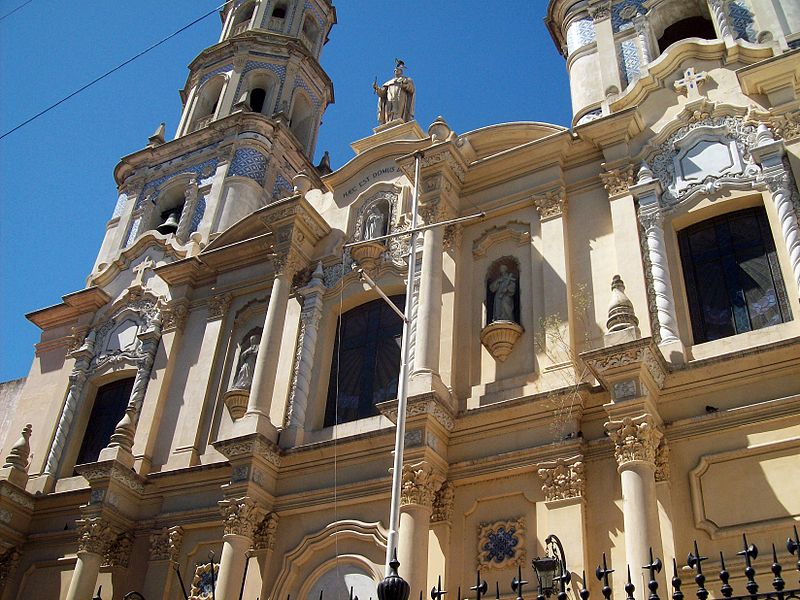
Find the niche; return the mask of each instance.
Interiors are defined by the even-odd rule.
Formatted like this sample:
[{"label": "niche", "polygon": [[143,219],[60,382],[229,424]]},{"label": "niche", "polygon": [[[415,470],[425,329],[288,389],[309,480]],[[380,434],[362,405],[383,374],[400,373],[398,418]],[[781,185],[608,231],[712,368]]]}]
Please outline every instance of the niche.
[{"label": "niche", "polygon": [[486,292],[486,304],[485,325],[481,331],[480,338],[483,345],[497,361],[504,362],[513,349],[514,345],[524,331],[520,323],[519,261],[510,255],[499,259],[492,263],[487,273],[485,288]]},{"label": "niche", "polygon": [[658,40],[659,51],[662,52],[672,44],[681,40],[691,38],[700,38],[708,40],[716,39],[717,35],[712,22],[708,19],[701,16],[693,16],[678,21],[667,27],[665,29],[662,35]]}]

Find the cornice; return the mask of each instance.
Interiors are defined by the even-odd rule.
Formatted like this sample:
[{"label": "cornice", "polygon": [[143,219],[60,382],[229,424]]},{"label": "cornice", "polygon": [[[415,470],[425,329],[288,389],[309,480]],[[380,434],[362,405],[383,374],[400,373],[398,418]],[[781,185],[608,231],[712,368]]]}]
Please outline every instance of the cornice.
[{"label": "cornice", "polygon": [[109,295],[98,287],[94,286],[66,295],[62,297],[63,302],[55,305],[37,310],[26,314],[25,317],[43,330],[67,324],[84,314],[96,311],[107,304],[111,299]]},{"label": "cornice", "polygon": [[374,163],[389,157],[400,157],[425,148],[429,143],[429,138],[423,138],[416,140],[393,140],[382,143],[370,148],[357,155],[339,169],[321,179],[329,192],[335,193],[340,186],[359,172]]}]

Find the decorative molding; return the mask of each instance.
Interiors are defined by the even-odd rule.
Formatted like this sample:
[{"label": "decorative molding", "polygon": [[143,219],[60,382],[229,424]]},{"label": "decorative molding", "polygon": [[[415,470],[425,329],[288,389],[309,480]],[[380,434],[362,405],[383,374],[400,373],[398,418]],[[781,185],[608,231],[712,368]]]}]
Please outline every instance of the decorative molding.
[{"label": "decorative molding", "polygon": [[545,501],[550,502],[574,498],[581,498],[585,496],[584,462],[581,454],[568,458],[559,458],[555,461],[539,463],[537,472],[543,482],[542,489],[545,497]]},{"label": "decorative molding", "polygon": [[455,493],[454,492],[454,487],[451,481],[445,481],[436,493],[433,502],[433,511],[430,520],[432,523],[443,522],[450,522],[452,517]]},{"label": "decorative molding", "polygon": [[800,111],[793,111],[769,118],[770,126],[774,133],[785,141],[790,142],[800,138]]},{"label": "decorative molding", "polygon": [[631,462],[649,462],[655,466],[656,460],[656,452],[663,435],[658,429],[653,418],[649,415],[642,415],[636,418],[626,417],[619,421],[609,421],[604,425],[615,446],[615,457],[619,466],[621,467]]},{"label": "decorative molding", "polygon": [[10,485],[5,484],[0,486],[0,498],[5,498],[10,502],[22,508],[30,511],[34,511],[34,500],[27,492],[21,491]]},{"label": "decorative molding", "polygon": [[165,561],[176,562],[179,558],[183,540],[184,532],[183,528],[179,526],[168,528],[164,528],[160,531],[150,535],[150,561]]},{"label": "decorative molding", "polygon": [[669,482],[671,476],[670,455],[670,449],[664,436],[662,438],[656,450],[655,465],[656,465],[655,478],[656,482]]},{"label": "decorative molding", "polygon": [[214,447],[227,458],[231,460],[256,456],[263,458],[267,462],[277,468],[280,466],[281,459],[280,450],[276,445],[262,437],[255,435],[229,440],[218,441],[214,443]]},{"label": "decorative molding", "polygon": [[541,220],[547,220],[561,216],[566,212],[567,204],[566,194],[563,186],[534,196],[532,201],[538,212]]},{"label": "decorative molding", "polygon": [[208,319],[211,320],[220,319],[224,317],[232,300],[232,296],[229,292],[221,295],[213,296],[208,299]]},{"label": "decorative molding", "polygon": [[276,532],[278,524],[278,518],[277,514],[273,512],[269,512],[259,524],[254,533],[253,550],[274,550],[276,538]]},{"label": "decorative molding", "polygon": [[629,188],[636,183],[636,169],[632,164],[627,167],[600,172],[600,177],[610,198],[621,196],[629,193]]},{"label": "decorative molding", "polygon": [[107,521],[100,517],[91,517],[83,519],[77,521],[78,529],[78,552],[90,553],[104,556],[117,537]]},{"label": "decorative molding", "polygon": [[5,589],[6,585],[15,574],[21,555],[19,548],[13,547],[0,554],[0,590]]},{"label": "decorative molding", "polygon": [[114,568],[127,568],[129,564],[134,538],[132,532],[123,532],[117,536],[110,544],[103,557],[103,566]]},{"label": "decorative molding", "polygon": [[525,519],[521,517],[514,520],[498,521],[491,523],[481,523],[478,527],[478,555],[477,560],[478,568],[503,569],[523,564],[526,555],[525,540]]},{"label": "decorative molding", "polygon": [[[446,406],[433,395],[425,395],[420,398],[414,398],[409,400],[406,414],[408,418],[424,415],[430,415],[448,432],[452,431],[455,426],[454,416],[450,408]],[[397,401],[389,401],[378,405],[380,412],[390,420],[396,423],[397,419]]]},{"label": "decorative molding", "polygon": [[144,494],[145,488],[144,483],[144,479],[131,470],[125,468],[114,462],[105,462],[101,463],[93,463],[88,466],[81,467],[79,472],[90,484],[90,486],[95,486],[103,480],[108,479],[118,482],[132,491],[139,495]]},{"label": "decorative molding", "polygon": [[418,505],[432,508],[435,492],[437,491],[438,483],[431,466],[426,461],[413,464],[403,464],[402,471],[401,496],[400,501],[401,506],[412,505]]},{"label": "decorative molding", "polygon": [[610,18],[612,13],[611,8],[610,2],[602,2],[589,7],[589,14],[594,22],[597,23],[603,20]]},{"label": "decorative molding", "polygon": [[219,502],[220,509],[223,519],[224,535],[234,535],[246,537],[252,540],[257,529],[263,518],[263,511],[250,496],[236,499],[228,499]]},{"label": "decorative molding", "polygon": [[510,241],[518,246],[524,246],[529,244],[531,238],[530,229],[530,225],[517,221],[510,221],[502,226],[496,226],[486,230],[482,235],[473,242],[473,258],[477,259],[486,256],[491,248],[506,241]]},{"label": "decorative molding", "polygon": [[181,332],[184,330],[189,313],[188,301],[182,300],[166,304],[162,310],[162,332],[166,333],[173,331]]},{"label": "decorative molding", "polygon": [[608,387],[608,375],[615,371],[638,363],[643,364],[659,389],[662,389],[666,381],[667,369],[660,352],[654,345],[651,339],[643,339],[632,343],[614,346],[587,353],[581,357],[603,383]]}]

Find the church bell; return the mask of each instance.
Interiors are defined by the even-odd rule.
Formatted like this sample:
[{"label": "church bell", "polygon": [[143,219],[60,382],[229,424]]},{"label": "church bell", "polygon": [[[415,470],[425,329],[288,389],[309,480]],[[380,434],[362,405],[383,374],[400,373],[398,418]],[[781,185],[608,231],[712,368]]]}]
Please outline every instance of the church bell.
[{"label": "church bell", "polygon": [[166,235],[176,233],[178,227],[181,211],[181,207],[178,207],[162,212],[162,223],[155,229],[160,233]]}]

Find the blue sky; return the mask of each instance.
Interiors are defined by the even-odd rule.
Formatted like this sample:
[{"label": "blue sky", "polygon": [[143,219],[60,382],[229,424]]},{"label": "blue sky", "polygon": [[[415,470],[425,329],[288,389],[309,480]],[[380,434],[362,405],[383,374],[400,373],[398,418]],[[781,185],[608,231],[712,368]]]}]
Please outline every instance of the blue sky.
[{"label": "blue sky", "polygon": [[[220,19],[214,15],[0,142],[0,382],[27,375],[40,331],[23,317],[26,312],[58,303],[64,295],[83,288],[117,198],[112,172],[120,157],[142,148],[159,122],[166,121],[168,135],[174,135],[181,109],[179,94],[188,74],[186,66],[205,47],[218,41]],[[542,121],[568,126],[571,114],[566,69],[543,23],[545,0],[506,0],[492,3],[475,0],[338,0],[338,21],[322,54],[322,64],[334,82],[336,103],[325,113],[317,147],[317,157],[329,149],[334,169],[343,165],[353,155],[348,143],[369,135],[375,124],[375,98],[370,87],[376,76],[381,81],[390,78],[395,57],[403,58],[417,87],[416,118],[424,130],[440,114],[457,133],[508,121]],[[118,64],[221,4],[223,0],[137,0],[133,2],[68,2],[64,0],[35,0],[0,22],[0,131],[4,132]],[[0,2],[0,16],[24,3],[20,0]]]}]

